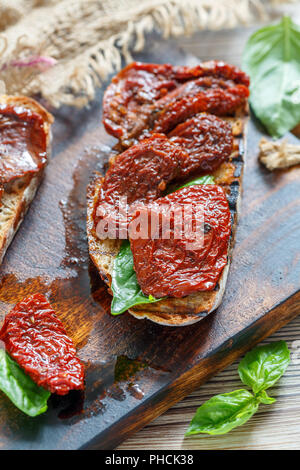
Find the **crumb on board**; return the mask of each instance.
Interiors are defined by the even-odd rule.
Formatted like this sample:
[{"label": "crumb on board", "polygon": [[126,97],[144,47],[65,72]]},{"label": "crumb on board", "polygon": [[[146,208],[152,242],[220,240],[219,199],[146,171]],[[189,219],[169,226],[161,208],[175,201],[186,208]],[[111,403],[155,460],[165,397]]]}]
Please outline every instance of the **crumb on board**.
[{"label": "crumb on board", "polygon": [[300,164],[300,145],[289,144],[286,140],[278,141],[272,141],[262,138],[259,143],[260,152],[258,157],[261,162],[271,171],[277,169],[286,168],[295,165]]}]

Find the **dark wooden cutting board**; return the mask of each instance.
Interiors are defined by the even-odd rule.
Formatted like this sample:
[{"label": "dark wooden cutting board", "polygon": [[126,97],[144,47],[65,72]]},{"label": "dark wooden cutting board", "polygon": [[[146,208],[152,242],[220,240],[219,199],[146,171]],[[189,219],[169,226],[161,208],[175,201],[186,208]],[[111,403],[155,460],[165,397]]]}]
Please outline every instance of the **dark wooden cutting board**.
[{"label": "dark wooden cutting board", "polygon": [[[26,416],[16,409],[4,395],[0,394],[0,449],[45,449],[112,448],[167,409],[255,344],[296,316],[300,309],[300,168],[270,173],[257,162],[258,142],[263,132],[252,119],[249,128],[247,161],[244,176],[244,191],[241,215],[226,292],[219,310],[197,324],[180,328],[163,327],[144,320],[139,321],[127,314],[114,318],[109,314],[110,298],[88,256],[85,228],[85,196],[86,186],[94,170],[103,170],[109,148],[114,142],[105,133],[101,124],[101,103],[103,90],[99,92],[89,109],[78,111],[65,108],[55,112],[53,155],[44,180],[26,218],[8,252],[0,272],[0,322],[15,303],[31,293],[40,292],[47,295],[75,342],[81,358],[86,363],[87,383],[85,395],[73,391],[66,397],[50,397],[48,413],[34,419]],[[149,62],[191,63],[196,60],[162,42],[153,42],[139,59]]]}]

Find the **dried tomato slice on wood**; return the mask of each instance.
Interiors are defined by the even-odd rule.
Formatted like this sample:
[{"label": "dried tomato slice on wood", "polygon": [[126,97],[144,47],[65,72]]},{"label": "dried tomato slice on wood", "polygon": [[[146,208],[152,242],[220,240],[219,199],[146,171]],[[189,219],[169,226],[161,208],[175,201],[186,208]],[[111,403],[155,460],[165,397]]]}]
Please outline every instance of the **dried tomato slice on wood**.
[{"label": "dried tomato slice on wood", "polygon": [[[138,210],[134,216],[134,220],[147,220],[147,231],[139,238],[130,238],[130,243],[133,255],[135,270],[138,282],[144,294],[159,298],[167,296],[180,298],[199,291],[209,291],[214,289],[227,262],[228,247],[231,230],[231,218],[228,204],[225,193],[221,187],[216,185],[196,185],[181,189]],[[202,235],[200,239],[195,238],[195,234],[200,234],[197,223],[201,224]],[[181,222],[177,217],[184,208],[184,217]],[[204,216],[199,218],[199,213]]]},{"label": "dried tomato slice on wood", "polygon": [[76,350],[72,340],[67,336],[65,328],[44,296],[40,294],[34,294],[18,303],[6,317],[0,333],[0,338],[5,344],[6,350],[10,355],[38,385],[44,387],[52,393],[63,395],[67,394],[70,390],[79,390],[84,388],[84,369],[82,364],[76,356]]},{"label": "dried tomato slice on wood", "polygon": [[47,160],[47,142],[43,119],[40,115],[28,109],[19,106],[5,105],[0,105],[0,184],[11,182],[13,179],[22,177],[27,174],[35,174],[44,166]]},{"label": "dried tomato slice on wood", "polygon": [[[131,144],[133,139],[138,137],[154,121],[154,117],[158,117],[157,111],[162,108],[157,108],[157,103],[161,101],[161,105],[167,97],[185,84],[192,82],[202,77],[212,78],[230,82],[246,93],[249,85],[249,79],[246,74],[236,67],[223,62],[209,61],[193,67],[183,66],[173,66],[169,64],[147,64],[136,62],[129,65],[122,70],[113,78],[104,95],[103,104],[103,122],[106,130],[120,140],[127,146]],[[207,104],[205,108],[198,111],[208,111]]]},{"label": "dried tomato slice on wood", "polygon": [[179,145],[188,153],[189,157],[183,161],[179,175],[176,179],[184,179],[196,172],[202,171],[208,173],[213,171],[220,166],[222,162],[226,161],[232,152],[233,144],[233,138],[231,125],[227,122],[213,115],[205,114],[199,114],[194,117],[178,125],[168,136],[172,143]]},{"label": "dried tomato slice on wood", "polygon": [[154,134],[151,138],[146,139],[135,145],[116,157],[106,174],[100,191],[95,218],[95,222],[97,226],[97,233],[99,238],[120,238],[120,230],[123,234],[122,238],[127,237],[127,226],[130,219],[130,212],[134,203],[144,203],[155,200],[162,195],[168,183],[178,175],[184,160],[188,157],[187,153],[178,146],[171,143],[165,135]]}]

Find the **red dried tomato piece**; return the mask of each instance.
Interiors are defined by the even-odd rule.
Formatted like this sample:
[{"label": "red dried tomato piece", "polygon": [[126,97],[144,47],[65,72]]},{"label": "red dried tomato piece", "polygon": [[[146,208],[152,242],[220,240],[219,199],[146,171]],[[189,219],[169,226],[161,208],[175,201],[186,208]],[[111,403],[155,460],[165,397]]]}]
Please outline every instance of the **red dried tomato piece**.
[{"label": "red dried tomato piece", "polygon": [[[214,289],[227,262],[228,247],[231,230],[231,218],[228,204],[225,193],[221,187],[216,185],[196,185],[181,189],[138,210],[134,216],[134,220],[141,219],[148,221],[148,233],[143,233],[142,238],[130,239],[134,262],[134,267],[139,285],[145,295],[151,295],[157,298],[168,296],[180,298],[198,291],[209,291]],[[200,235],[199,223],[201,227],[201,237],[197,239],[196,234]],[[183,210],[184,218],[180,220]]]},{"label": "red dried tomato piece", "polygon": [[0,183],[4,184],[16,178],[22,177],[27,174],[33,174],[38,172],[45,165],[47,158],[46,149],[47,143],[43,120],[41,116],[28,109],[17,106],[7,105],[0,105],[0,149]]},{"label": "red dried tomato piece", "polygon": [[[103,103],[103,122],[107,132],[121,140],[124,145],[130,145],[132,139],[137,137],[149,126],[149,122],[153,122],[153,112],[156,116],[157,103],[172,92],[186,83],[192,82],[201,77],[211,77],[228,81],[235,85],[240,85],[244,92],[249,85],[249,79],[246,74],[236,67],[220,62],[210,61],[198,65],[194,67],[151,64],[146,64],[135,62],[126,67],[115,76],[104,94]],[[209,109],[201,109],[196,112],[209,111]]]},{"label": "red dried tomato piece", "polygon": [[[134,203],[153,201],[162,195],[168,183],[178,175],[183,161],[189,156],[178,146],[171,143],[165,135],[154,134],[151,138],[146,139],[135,145],[116,157],[113,163],[107,172],[100,191],[95,218],[95,222],[97,226],[97,233],[99,238],[122,238],[127,237],[127,226],[130,219],[130,212]],[[119,236],[122,229],[123,236]],[[103,221],[98,226],[99,220]]]},{"label": "red dried tomato piece", "polygon": [[162,65],[150,64],[146,64],[134,62],[123,69],[113,78],[104,95],[103,102],[103,123],[108,133],[120,139],[126,144],[128,140],[140,134],[142,130],[146,127],[151,104],[176,87],[176,81],[173,76],[173,66],[166,64]]},{"label": "red dried tomato piece", "polygon": [[52,393],[63,395],[67,394],[70,390],[79,390],[84,388],[84,369],[82,364],[76,356],[76,350],[72,340],[67,336],[65,328],[44,296],[40,294],[34,294],[18,303],[6,317],[0,333],[0,338],[5,344],[7,351],[10,355],[38,385],[44,387]]},{"label": "red dried tomato piece", "polygon": [[227,122],[213,115],[205,114],[199,114],[194,117],[177,126],[168,136],[172,142],[182,147],[189,154],[189,158],[184,161],[179,175],[176,179],[185,179],[196,171],[202,171],[207,173],[213,171],[224,161],[226,161],[232,152],[233,144],[233,138],[231,125]]},{"label": "red dried tomato piece", "polygon": [[238,84],[242,84],[248,87],[250,83],[249,78],[246,73],[234,65],[228,64],[222,61],[216,61],[212,60],[201,63],[193,67],[187,66],[173,66],[174,75],[178,81],[183,81],[197,78],[207,76],[212,76],[218,78],[222,78],[226,80],[231,80]]},{"label": "red dried tomato piece", "polygon": [[249,90],[246,86],[217,78],[207,77],[188,82],[167,95],[155,104],[156,110],[152,112],[151,119],[153,128],[155,132],[169,133],[176,125],[201,112],[205,112],[222,116],[231,115],[238,109],[244,105],[249,94]]}]

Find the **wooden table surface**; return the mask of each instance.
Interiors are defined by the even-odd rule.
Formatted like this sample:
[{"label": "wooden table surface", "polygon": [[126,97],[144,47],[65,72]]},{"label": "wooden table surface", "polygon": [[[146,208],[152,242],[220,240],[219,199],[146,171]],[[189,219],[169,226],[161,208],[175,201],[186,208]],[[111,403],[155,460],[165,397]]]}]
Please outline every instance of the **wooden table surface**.
[{"label": "wooden table surface", "polygon": [[[118,449],[123,450],[148,449],[152,450],[169,449],[181,450],[214,449],[300,449],[300,316],[264,342],[265,343],[281,339],[286,340],[292,353],[292,361],[286,373],[270,392],[278,401],[272,405],[261,405],[258,412],[249,422],[226,435],[213,437],[204,435],[184,438],[184,433],[198,406],[216,394],[234,391],[242,386],[237,373],[238,361],[217,375],[196,391],[123,443]],[[258,26],[230,31],[202,32],[190,38],[180,38],[173,43],[202,60],[219,59],[240,65],[243,48],[247,39]],[[294,20],[300,22],[300,6],[299,2],[284,9],[290,13]]]}]

